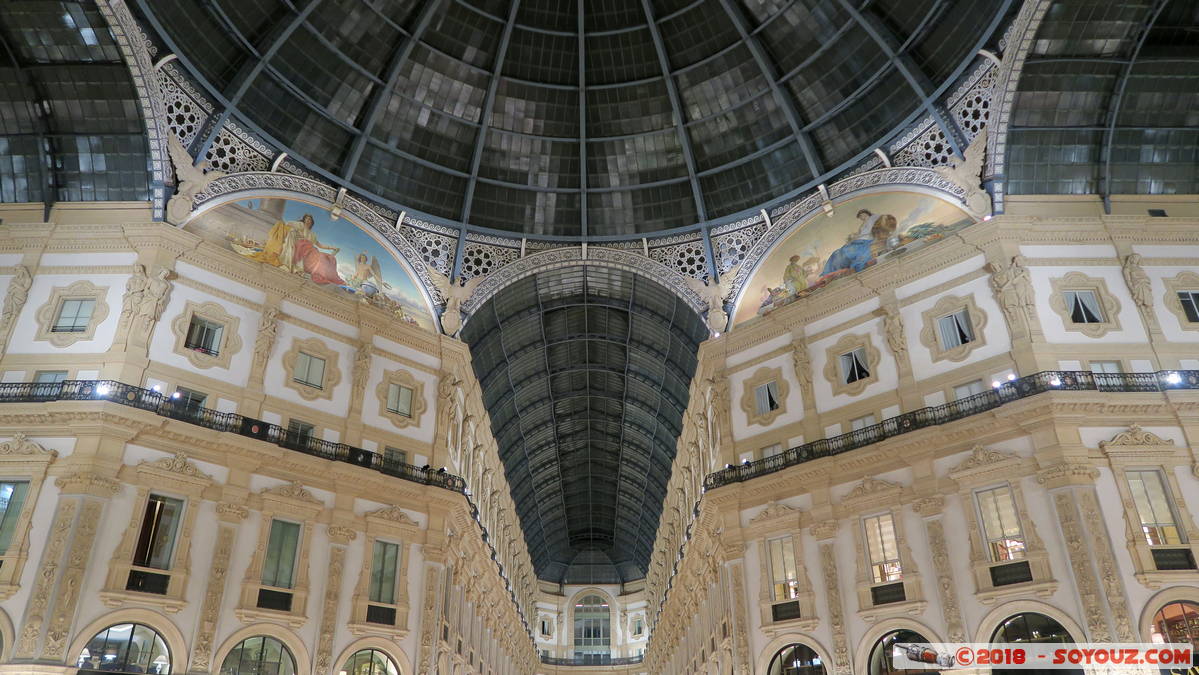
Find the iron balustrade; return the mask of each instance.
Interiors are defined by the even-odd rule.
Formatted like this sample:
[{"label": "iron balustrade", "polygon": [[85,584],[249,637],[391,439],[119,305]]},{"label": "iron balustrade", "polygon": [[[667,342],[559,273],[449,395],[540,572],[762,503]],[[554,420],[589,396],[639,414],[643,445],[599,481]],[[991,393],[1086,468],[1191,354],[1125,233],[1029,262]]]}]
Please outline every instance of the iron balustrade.
[{"label": "iron balustrade", "polygon": [[598,657],[594,655],[589,657],[580,657],[564,658],[540,656],[540,662],[545,665],[566,666],[613,666],[634,665],[642,663],[644,656],[622,657]]},{"label": "iron balustrade", "polygon": [[[33,403],[63,401],[106,401],[143,410],[198,426],[266,441],[287,449],[330,460],[350,463],[377,471],[386,475],[422,484],[430,485],[465,494],[465,479],[441,470],[434,471],[386,458],[379,453],[288,431],[285,427],[240,415],[202,407],[157,391],[110,380],[67,380],[59,383],[0,383],[0,403]],[[477,510],[472,501],[471,508],[477,520]]]},{"label": "iron balustrade", "polygon": [[704,489],[709,490],[773,473],[789,467],[825,457],[829,457],[927,427],[939,425],[995,409],[1008,403],[1050,391],[1156,392],[1199,389],[1199,370],[1169,370],[1165,371],[1134,373],[1093,373],[1089,371],[1044,371],[1005,382],[987,391],[937,406],[921,408],[848,433],[808,443],[759,460],[732,465],[708,475],[704,481]]}]

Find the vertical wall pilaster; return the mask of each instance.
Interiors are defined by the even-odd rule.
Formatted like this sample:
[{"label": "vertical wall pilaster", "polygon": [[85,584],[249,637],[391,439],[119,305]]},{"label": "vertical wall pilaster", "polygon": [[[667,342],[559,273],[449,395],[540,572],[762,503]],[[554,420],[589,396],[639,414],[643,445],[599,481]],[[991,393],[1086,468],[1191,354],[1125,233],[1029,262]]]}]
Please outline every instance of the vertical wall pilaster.
[{"label": "vertical wall pilaster", "polygon": [[833,670],[836,675],[850,675],[852,671],[851,654],[847,640],[843,604],[838,573],[838,567],[833,539],[838,531],[837,521],[830,520],[814,525],[810,531],[818,541],[823,576],[826,589],[826,599],[830,630],[833,642]]},{"label": "vertical wall pilaster", "polygon": [[326,582],[320,627],[315,658],[315,668],[318,673],[330,672],[334,639],[338,625],[337,616],[347,546],[357,535],[352,529],[333,524],[328,530],[330,539],[332,543],[326,577]]}]

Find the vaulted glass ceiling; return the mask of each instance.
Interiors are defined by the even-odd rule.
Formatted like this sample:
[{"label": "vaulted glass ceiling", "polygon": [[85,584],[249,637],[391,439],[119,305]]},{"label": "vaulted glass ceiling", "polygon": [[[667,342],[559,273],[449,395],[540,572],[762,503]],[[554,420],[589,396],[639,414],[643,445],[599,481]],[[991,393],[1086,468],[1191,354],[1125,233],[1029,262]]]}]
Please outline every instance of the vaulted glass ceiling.
[{"label": "vaulted glass ceiling", "polygon": [[540,579],[569,583],[616,583],[644,577],[653,547],[700,342],[708,336],[700,316],[669,289],[630,272],[583,264],[544,272],[513,282],[482,306],[463,329],[463,337],[471,346],[472,358],[533,564]]},{"label": "vaulted glass ceiling", "polygon": [[[728,219],[787,194],[814,187],[853,165],[919,115],[937,114],[932,103],[975,54],[1012,3],[995,0],[208,0],[136,0],[139,8],[227,114],[262,131],[322,175],[401,208],[453,223],[530,234],[591,237],[633,235]],[[201,135],[193,156],[212,142]]]}]

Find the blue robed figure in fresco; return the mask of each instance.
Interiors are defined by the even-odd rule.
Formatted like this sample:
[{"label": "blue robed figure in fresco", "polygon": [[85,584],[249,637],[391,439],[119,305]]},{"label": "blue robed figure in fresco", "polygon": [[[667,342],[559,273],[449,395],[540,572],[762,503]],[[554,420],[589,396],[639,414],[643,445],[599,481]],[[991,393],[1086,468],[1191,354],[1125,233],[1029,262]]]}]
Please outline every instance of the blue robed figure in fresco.
[{"label": "blue robed figure in fresco", "polygon": [[881,239],[885,240],[895,228],[894,217],[883,214],[877,215],[866,209],[861,209],[855,214],[862,224],[856,236],[831,254],[822,270],[822,276],[848,269],[858,273],[873,262],[875,257],[874,244]]}]

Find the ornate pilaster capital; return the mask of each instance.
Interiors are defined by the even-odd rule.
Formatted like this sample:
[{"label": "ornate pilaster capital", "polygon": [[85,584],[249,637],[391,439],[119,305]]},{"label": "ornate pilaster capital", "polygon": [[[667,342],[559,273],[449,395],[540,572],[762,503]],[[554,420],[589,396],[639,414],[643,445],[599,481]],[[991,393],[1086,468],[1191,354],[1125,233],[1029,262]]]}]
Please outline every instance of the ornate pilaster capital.
[{"label": "ornate pilaster capital", "polygon": [[912,505],[914,511],[919,515],[926,518],[938,515],[943,512],[945,503],[944,497],[939,495],[933,495],[919,498],[914,501]]},{"label": "ornate pilaster capital", "polygon": [[1037,474],[1037,481],[1049,489],[1074,485],[1092,485],[1097,480],[1099,473],[1095,467],[1089,464],[1074,462],[1063,462],[1041,470]]},{"label": "ornate pilaster capital", "polygon": [[356,538],[357,532],[351,528],[340,525],[330,525],[328,528],[328,534],[332,542],[339,545],[347,545]]},{"label": "ornate pilaster capital", "polygon": [[249,510],[244,506],[228,502],[221,502],[216,505],[216,510],[219,518],[223,521],[233,523],[237,523],[245,519],[249,515]]},{"label": "ornate pilaster capital", "polygon": [[55,483],[64,495],[89,495],[107,498],[113,497],[119,494],[122,488],[121,483],[111,478],[88,472],[81,472],[61,476],[56,479]]},{"label": "ornate pilaster capital", "polygon": [[823,540],[830,539],[836,535],[839,526],[837,521],[831,519],[816,523],[811,526],[811,533],[814,538],[818,540]]}]

